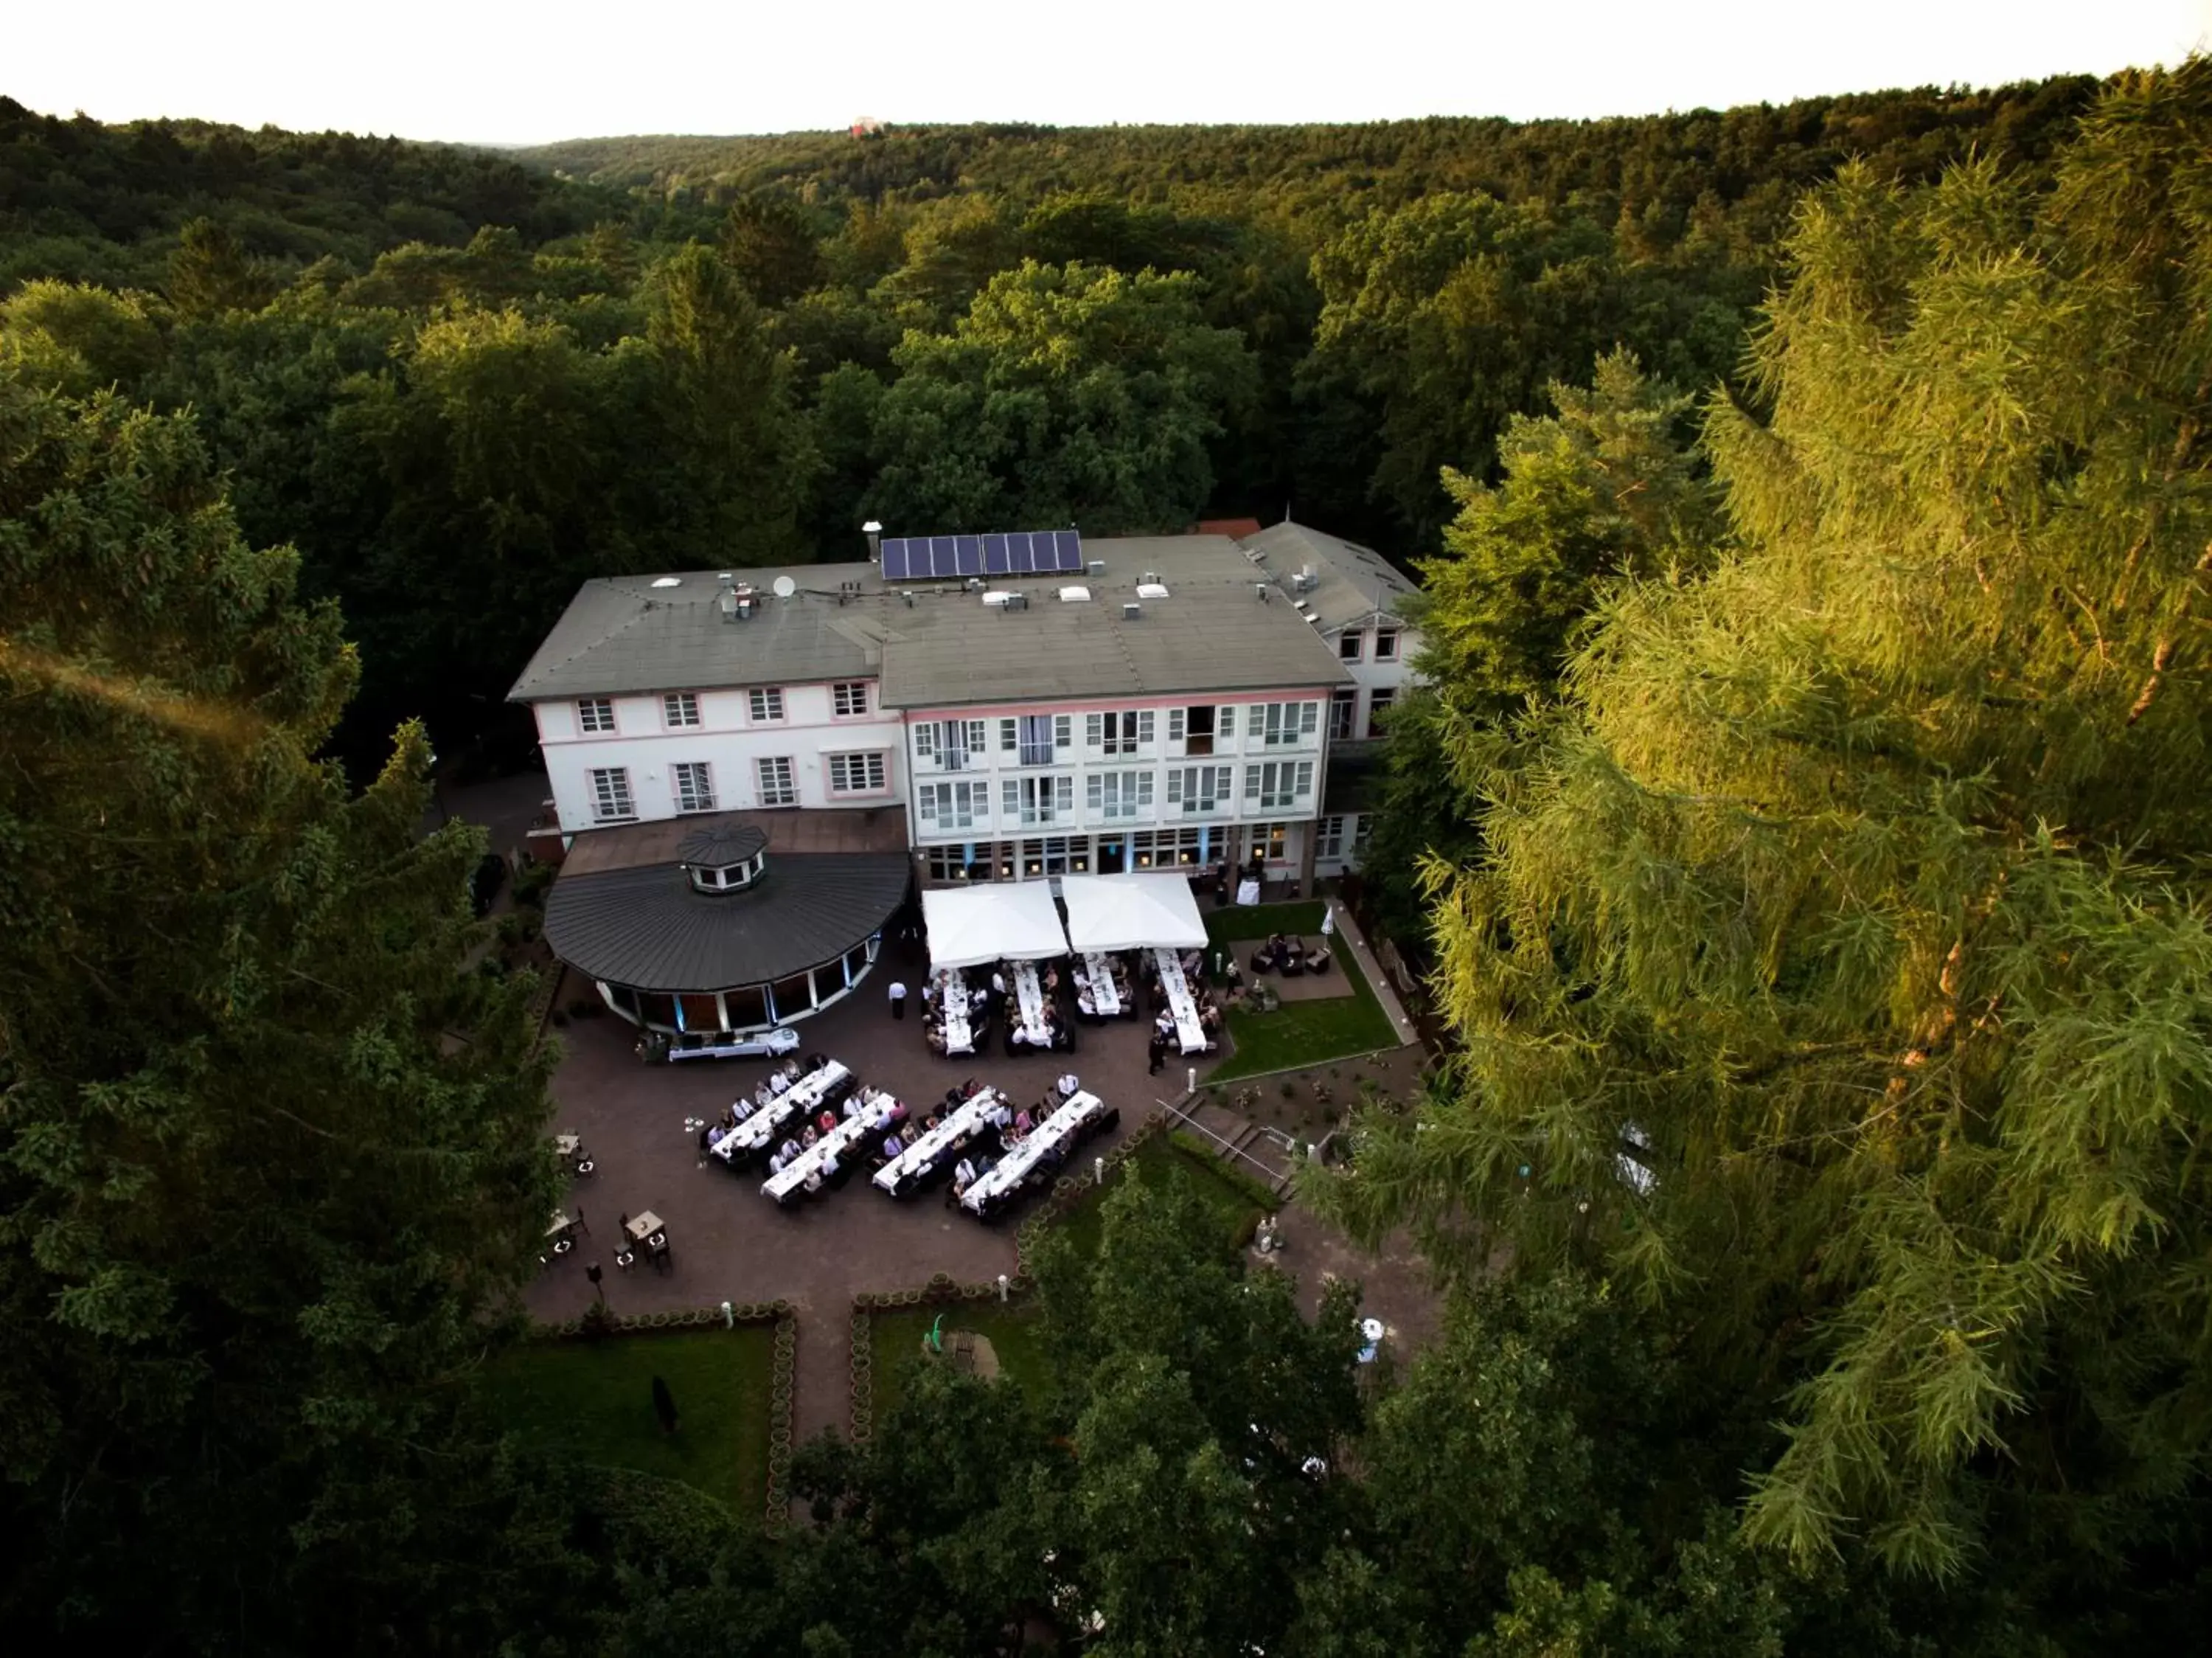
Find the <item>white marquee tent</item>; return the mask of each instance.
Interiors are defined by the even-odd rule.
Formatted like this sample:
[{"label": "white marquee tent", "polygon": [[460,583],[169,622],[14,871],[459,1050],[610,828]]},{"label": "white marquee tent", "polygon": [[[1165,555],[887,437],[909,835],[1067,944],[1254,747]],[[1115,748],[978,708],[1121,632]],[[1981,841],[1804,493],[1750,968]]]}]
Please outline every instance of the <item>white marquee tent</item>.
[{"label": "white marquee tent", "polygon": [[1001,960],[1036,960],[1066,954],[1069,949],[1048,882],[1036,881],[924,891],[921,896],[933,970],[974,966]]},{"label": "white marquee tent", "polygon": [[1078,954],[1159,947],[1185,949],[1206,946],[1209,938],[1186,877],[1178,874],[1130,874],[1103,876],[1065,876],[1061,891],[1068,909],[1068,936]]}]

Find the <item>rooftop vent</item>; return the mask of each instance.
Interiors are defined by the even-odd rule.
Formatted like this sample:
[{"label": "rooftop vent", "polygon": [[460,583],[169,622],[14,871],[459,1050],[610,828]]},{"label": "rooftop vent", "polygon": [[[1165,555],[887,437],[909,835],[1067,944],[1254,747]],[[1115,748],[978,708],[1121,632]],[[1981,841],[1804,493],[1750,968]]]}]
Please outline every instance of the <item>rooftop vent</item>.
[{"label": "rooftop vent", "polygon": [[1018,595],[1015,592],[1000,590],[987,592],[982,595],[982,602],[986,607],[1000,607],[1008,606]]},{"label": "rooftop vent", "polygon": [[1139,585],[1152,585],[1160,583],[1161,577],[1157,571],[1146,570],[1139,576]]},{"label": "rooftop vent", "polygon": [[1104,561],[1097,559],[1088,561],[1087,569],[1088,575],[1094,579],[1101,579],[1106,576],[1106,566]]},{"label": "rooftop vent", "polygon": [[1314,566],[1309,564],[1293,576],[1292,581],[1293,589],[1301,593],[1312,591],[1317,585],[1317,576]]},{"label": "rooftop vent", "polygon": [[1257,582],[1255,586],[1259,600],[1264,604],[1270,601],[1273,584],[1267,582]]},{"label": "rooftop vent", "polygon": [[672,576],[665,576],[653,580],[650,586],[656,589],[663,589],[672,588],[681,584],[681,578]]},{"label": "rooftop vent", "polygon": [[1089,602],[1092,597],[1088,587],[1079,585],[1063,586],[1058,589],[1058,597],[1063,603]]},{"label": "rooftop vent", "polygon": [[1135,590],[1139,599],[1165,600],[1170,596],[1170,589],[1155,578],[1140,583]]},{"label": "rooftop vent", "polygon": [[1132,621],[1140,619],[1142,613],[1142,606],[1135,602],[1125,602],[1122,606],[1122,616],[1125,620]]}]

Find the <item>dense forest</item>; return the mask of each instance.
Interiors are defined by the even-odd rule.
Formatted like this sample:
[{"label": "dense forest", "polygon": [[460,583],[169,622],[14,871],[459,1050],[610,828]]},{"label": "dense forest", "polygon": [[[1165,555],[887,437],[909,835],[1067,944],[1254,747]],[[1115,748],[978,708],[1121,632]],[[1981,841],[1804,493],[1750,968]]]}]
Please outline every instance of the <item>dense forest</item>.
[{"label": "dense forest", "polygon": [[[1527,130],[1455,123],[1271,138],[1258,158],[1226,134],[1006,132],[568,147],[569,182],[498,159],[293,135],[97,129],[6,107],[0,359],[0,1627],[110,1651],[979,1655],[1043,1639],[1117,1658],[1264,1652],[1327,1658],[2090,1654],[2182,1649],[2212,1611],[2212,1192],[2199,1151],[2212,1111],[2212,692],[2204,619],[2212,595],[2212,66],[2165,74],[1674,120]],[[1349,1289],[1311,1323],[1188,1193],[1133,1178],[1106,1199],[1089,1253],[1054,1236],[1036,1267],[1043,1381],[1019,1387],[921,1370],[866,1446],[810,1445],[793,1472],[805,1521],[775,1543],[708,1501],[534,1454],[497,1432],[472,1380],[507,1340],[553,1193],[529,983],[461,969],[479,935],[459,894],[482,839],[457,824],[422,838],[432,719],[465,735],[579,576],[632,566],[840,554],[862,513],[941,525],[1063,512],[1096,530],[1165,527],[1268,494],[1328,502],[1424,575],[1423,692],[1393,714],[1381,859],[1431,949],[1451,1052],[1413,1102],[1359,1110],[1346,1167],[1309,1169],[1300,1197],[1367,1240],[1408,1228],[1452,1289],[1442,1333],[1398,1373],[1356,1384]],[[1692,152],[1731,125],[1799,137],[1731,175]],[[1373,153],[1372,203],[1322,181]]]},{"label": "dense forest", "polygon": [[1571,124],[1428,121],[1343,128],[896,129],[868,137],[598,141],[503,156],[354,137],[40,117],[0,99],[0,353],[45,382],[194,413],[249,540],[300,548],[305,592],[338,599],[363,655],[363,683],[339,746],[362,769],[396,720],[421,716],[449,747],[492,729],[511,675],[583,577],[634,570],[851,557],[868,516],[913,532],[1071,521],[1092,533],[1184,527],[1203,512],[1297,516],[1409,559],[1433,552],[1450,509],[1441,470],[1487,475],[1505,422],[1620,346],[1655,374],[1698,391],[1733,376],[1800,192],[1855,157],[1882,176],[1920,183],[1972,154],[2037,185],[2096,87],[2080,77],[1990,91],[1904,92],[1656,119]]}]

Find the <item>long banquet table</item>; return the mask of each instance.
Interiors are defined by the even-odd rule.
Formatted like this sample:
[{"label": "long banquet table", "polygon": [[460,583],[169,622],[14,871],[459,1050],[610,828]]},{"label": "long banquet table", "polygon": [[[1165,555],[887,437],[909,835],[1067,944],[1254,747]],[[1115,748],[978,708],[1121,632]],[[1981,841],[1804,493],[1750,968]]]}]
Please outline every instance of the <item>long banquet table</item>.
[{"label": "long banquet table", "polygon": [[873,1184],[886,1193],[897,1196],[902,1184],[923,1178],[958,1140],[985,1131],[1003,1098],[995,1089],[985,1086],[946,1114],[936,1128],[924,1134],[896,1158],[888,1162],[872,1176]]},{"label": "long banquet table", "polygon": [[980,1216],[992,1203],[1017,1190],[1048,1153],[1073,1148],[1083,1128],[1106,1110],[1103,1099],[1089,1091],[1079,1091],[969,1186],[961,1198],[962,1206]]},{"label": "long banquet table", "polygon": [[1033,960],[1013,963],[1012,974],[1020,1029],[1030,1047],[1040,1050],[1049,1046],[1050,1039],[1044,1016],[1045,1004],[1036,965]]},{"label": "long banquet table", "polygon": [[1152,952],[1178,1033],[1182,1054],[1203,1052],[1206,1040],[1198,1010],[1176,951],[1162,947]]},{"label": "long banquet table", "polygon": [[1099,1018],[1119,1016],[1122,1010],[1122,1004],[1115,980],[1109,959],[1103,953],[1090,953],[1082,957],[1084,981],[1082,991],[1088,997],[1091,1005],[1084,1010]]},{"label": "long banquet table", "polygon": [[718,1140],[710,1142],[710,1153],[733,1167],[739,1154],[756,1154],[773,1146],[786,1127],[813,1109],[853,1073],[841,1063],[834,1060],[803,1076],[768,1105],[757,1107],[751,1114]]},{"label": "long banquet table", "polygon": [[818,1173],[832,1155],[849,1163],[853,1153],[872,1131],[870,1112],[864,1109],[842,1119],[834,1130],[822,1136],[778,1173],[770,1176],[762,1186],[762,1192],[781,1204],[802,1189],[810,1177]]},{"label": "long banquet table", "polygon": [[939,1006],[942,1016],[947,1055],[971,1055],[975,1051],[971,1017],[971,1003],[963,972],[958,969],[945,969],[935,976]]}]

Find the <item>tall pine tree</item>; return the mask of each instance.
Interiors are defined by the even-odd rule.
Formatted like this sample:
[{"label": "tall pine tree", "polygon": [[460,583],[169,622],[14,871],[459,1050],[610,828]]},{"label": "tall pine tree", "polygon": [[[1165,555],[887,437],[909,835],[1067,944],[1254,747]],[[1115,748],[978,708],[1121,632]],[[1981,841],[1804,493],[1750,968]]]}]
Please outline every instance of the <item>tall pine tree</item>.
[{"label": "tall pine tree", "polygon": [[356,677],[335,608],[295,601],[296,556],[242,543],[190,419],[138,412],[105,395],[83,405],[0,381],[0,1429],[8,1549],[0,1621],[129,1642],[230,1650],[295,1649],[315,1629],[397,1649],[488,1649],[508,1500],[459,1401],[487,1320],[534,1264],[532,1239],[553,1195],[542,1129],[547,1060],[532,1051],[526,987],[460,972],[471,928],[463,890],[482,838],[458,826],[418,839],[428,759],[419,729],[402,730],[381,777],[356,799],[317,754]]},{"label": "tall pine tree", "polygon": [[1614,597],[1568,674],[1563,704],[1528,717],[1483,768],[1485,856],[1438,878],[1439,990],[1467,1040],[1454,1076],[1410,1122],[1369,1115],[1336,1208],[1366,1228],[1410,1214],[1460,1271],[1580,1261],[1659,1309],[1739,1397],[1770,1401],[1782,1432],[1752,1473],[1749,1533],[1809,1563],[1863,1549],[1894,1571],[1953,1577],[1986,1566],[2053,1619],[2081,1595],[2113,1634],[2148,1611],[2160,1572],[2199,1549],[2212,1423],[2212,1191],[2198,1150],[2212,1112],[2212,939],[2204,868],[2212,564],[2212,67],[2199,62],[2119,87],[2085,125],[2048,196],[2033,199],[1983,164],[1910,192],[1852,171],[1803,209],[1790,247],[1795,279],[1771,304],[1755,349],[1757,407],[1717,407],[1705,436],[1740,546],[1702,581],[1651,581]]}]

